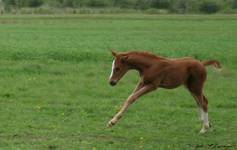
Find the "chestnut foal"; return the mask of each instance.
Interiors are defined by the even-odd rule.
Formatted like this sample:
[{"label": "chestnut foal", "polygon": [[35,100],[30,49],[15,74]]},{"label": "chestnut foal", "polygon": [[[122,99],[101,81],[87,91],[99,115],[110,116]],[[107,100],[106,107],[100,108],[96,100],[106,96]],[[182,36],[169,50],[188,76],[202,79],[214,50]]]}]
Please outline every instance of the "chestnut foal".
[{"label": "chestnut foal", "polygon": [[141,96],[158,88],[159,87],[169,89],[175,88],[181,85],[183,85],[188,89],[195,100],[199,109],[200,119],[202,122],[202,128],[199,133],[206,133],[210,125],[208,119],[208,102],[206,98],[203,93],[203,89],[204,83],[206,79],[206,73],[205,66],[212,65],[217,68],[221,67],[219,62],[215,60],[205,61],[200,62],[200,61],[189,57],[173,59],[164,58],[150,53],[144,52],[137,52],[117,53],[112,50],[112,54],[114,58],[112,65],[112,70],[109,81],[112,86],[116,85],[116,84],[123,76],[128,70],[133,69],[137,70],[139,73],[141,78],[138,84],[132,93],[125,102],[121,108],[118,112],[108,123],[108,127],[113,127],[123,115],[130,105],[134,102]]}]

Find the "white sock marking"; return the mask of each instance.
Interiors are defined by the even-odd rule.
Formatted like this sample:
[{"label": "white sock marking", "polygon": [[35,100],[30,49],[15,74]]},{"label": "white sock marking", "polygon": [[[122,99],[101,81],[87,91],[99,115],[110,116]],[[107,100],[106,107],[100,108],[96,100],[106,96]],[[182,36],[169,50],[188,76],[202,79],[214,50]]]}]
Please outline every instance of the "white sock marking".
[{"label": "white sock marking", "polygon": [[202,108],[201,107],[197,108],[199,109],[200,120],[203,121],[204,119],[204,112]]},{"label": "white sock marking", "polygon": [[203,109],[200,109],[201,113],[202,121],[203,121],[203,125],[201,130],[200,133],[204,133],[207,132],[207,131],[209,127],[208,114],[208,113],[203,111]]},{"label": "white sock marking", "polygon": [[205,111],[203,114],[203,118],[204,122],[203,120],[204,124],[204,125],[209,126],[208,115],[207,111],[206,113]]}]

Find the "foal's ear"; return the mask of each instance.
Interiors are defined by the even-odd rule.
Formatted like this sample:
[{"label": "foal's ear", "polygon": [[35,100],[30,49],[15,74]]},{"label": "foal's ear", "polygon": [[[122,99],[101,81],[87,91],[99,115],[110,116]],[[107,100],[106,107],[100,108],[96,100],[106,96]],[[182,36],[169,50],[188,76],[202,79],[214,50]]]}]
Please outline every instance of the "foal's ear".
[{"label": "foal's ear", "polygon": [[111,52],[114,58],[115,56],[116,58],[117,54],[114,50],[111,50]]}]

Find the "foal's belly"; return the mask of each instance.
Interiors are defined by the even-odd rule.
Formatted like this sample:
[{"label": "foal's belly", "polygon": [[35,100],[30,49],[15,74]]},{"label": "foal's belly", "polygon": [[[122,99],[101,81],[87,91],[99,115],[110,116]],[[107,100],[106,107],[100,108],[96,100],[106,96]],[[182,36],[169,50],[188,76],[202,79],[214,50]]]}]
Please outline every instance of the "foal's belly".
[{"label": "foal's belly", "polygon": [[169,85],[161,84],[159,87],[167,89],[172,89],[176,88],[180,86],[180,84],[178,85]]},{"label": "foal's belly", "polygon": [[176,88],[180,86],[181,85],[183,85],[187,78],[187,74],[186,70],[181,69],[180,71],[179,69],[175,70],[177,69],[173,70],[174,69],[170,70],[170,72],[166,74],[160,82],[160,86],[159,87],[170,89]]},{"label": "foal's belly", "polygon": [[170,83],[170,81],[162,81],[159,86],[159,87],[163,88],[170,89],[176,88],[183,84],[183,82],[180,82]]}]

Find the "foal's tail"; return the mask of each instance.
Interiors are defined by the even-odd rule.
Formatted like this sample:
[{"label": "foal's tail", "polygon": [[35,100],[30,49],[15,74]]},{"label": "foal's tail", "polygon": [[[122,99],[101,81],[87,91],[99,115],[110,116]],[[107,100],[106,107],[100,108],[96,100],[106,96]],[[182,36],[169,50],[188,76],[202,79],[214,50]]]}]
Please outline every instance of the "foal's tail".
[{"label": "foal's tail", "polygon": [[218,62],[220,61],[214,60],[209,60],[205,61],[200,62],[205,66],[213,65],[215,68],[220,69],[221,67],[220,63]]}]

